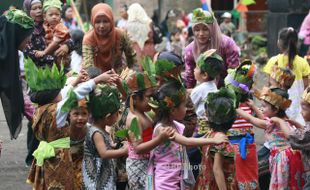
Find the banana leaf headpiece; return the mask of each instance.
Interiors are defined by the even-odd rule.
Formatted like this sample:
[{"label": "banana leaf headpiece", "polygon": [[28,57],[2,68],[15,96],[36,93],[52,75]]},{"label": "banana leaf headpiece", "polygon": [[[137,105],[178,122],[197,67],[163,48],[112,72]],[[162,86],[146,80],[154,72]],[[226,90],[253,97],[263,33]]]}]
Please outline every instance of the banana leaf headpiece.
[{"label": "banana leaf headpiece", "polygon": [[236,109],[238,105],[237,98],[237,97],[233,90],[228,88],[221,88],[219,91],[211,93],[208,94],[207,100],[205,104],[206,104],[208,116],[208,121],[209,119],[210,124],[214,124],[218,126],[221,125],[225,123],[229,123],[234,122],[234,121],[236,117]]},{"label": "banana leaf headpiece", "polygon": [[60,10],[61,12],[62,8],[62,2],[59,0],[44,0],[43,5],[43,9],[45,13],[49,8],[54,7]]},{"label": "banana leaf headpiece", "polygon": [[281,68],[276,64],[275,64],[272,69],[272,71],[270,75],[270,77],[276,81],[279,85],[280,88],[289,89],[291,87],[295,80],[295,76],[290,69],[285,68]]},{"label": "banana leaf headpiece", "polygon": [[114,113],[118,111],[120,107],[121,104],[118,90],[114,87],[109,85],[103,84],[98,84],[95,89],[89,96],[87,106],[88,109],[94,119],[98,119],[109,116],[109,115]]},{"label": "banana leaf headpiece", "polygon": [[42,68],[38,68],[33,61],[29,58],[25,60],[25,73],[27,82],[32,92],[35,92],[49,90],[62,89],[64,86],[66,82],[66,75],[65,75],[63,66],[62,65],[60,71],[56,65],[57,64],[53,64],[52,68],[51,68],[47,66]]},{"label": "banana leaf headpiece", "polygon": [[24,11],[16,9],[14,9],[9,11],[8,11],[6,15],[5,15],[8,21],[12,23],[15,23],[26,29],[30,29],[34,27],[34,22],[32,18],[27,15]]},{"label": "banana leaf headpiece", "polygon": [[244,60],[239,66],[239,67],[233,70],[230,70],[228,75],[225,80],[226,86],[233,89],[236,93],[244,94],[248,94],[254,82],[254,77],[256,69],[255,65],[249,60]]},{"label": "banana leaf headpiece", "polygon": [[310,87],[307,87],[303,93],[302,98],[303,100],[310,104]]},{"label": "banana leaf headpiece", "polygon": [[[200,69],[202,72],[206,72],[210,77],[215,78],[221,71],[222,70],[224,61],[223,60],[221,56],[216,53],[216,49],[210,49],[203,53],[198,57],[197,65]],[[216,62],[212,61],[212,59],[218,60]]]},{"label": "banana leaf headpiece", "polygon": [[213,23],[215,19],[213,14],[203,10],[204,9],[198,8],[193,11],[192,23],[194,24],[199,23],[211,24]]},{"label": "banana leaf headpiece", "polygon": [[149,88],[155,87],[157,85],[151,79],[147,73],[145,72],[133,72],[129,77],[126,82],[129,94],[135,93],[136,92],[145,90]]},{"label": "banana leaf headpiece", "polygon": [[271,89],[267,87],[265,87],[260,91],[256,90],[254,93],[254,94],[258,99],[263,100],[269,103],[277,108],[281,109],[285,111],[291,104],[291,100],[288,99],[282,96],[277,94],[277,93],[271,91]]}]

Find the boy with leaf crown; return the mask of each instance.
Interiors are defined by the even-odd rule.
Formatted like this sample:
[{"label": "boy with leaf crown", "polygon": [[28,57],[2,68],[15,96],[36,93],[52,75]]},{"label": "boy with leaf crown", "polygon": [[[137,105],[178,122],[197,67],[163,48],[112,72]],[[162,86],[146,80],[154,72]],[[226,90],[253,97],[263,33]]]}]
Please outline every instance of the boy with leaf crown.
[{"label": "boy with leaf crown", "polygon": [[[37,68],[31,59],[27,59],[25,65],[25,69],[26,79],[31,90],[30,96],[32,102],[37,103],[39,106],[34,115],[32,128],[36,137],[40,142],[38,149],[33,154],[35,158],[32,164],[27,181],[28,183],[32,184],[34,189],[50,189],[62,187],[69,190],[74,188],[72,161],[70,153],[70,130],[66,121],[70,109],[72,96],[78,100],[84,98],[89,92],[93,90],[96,84],[100,82],[112,82],[116,77],[110,71],[102,74],[95,78],[86,82],[87,78],[88,78],[86,72],[82,70],[77,79],[70,85],[64,88],[66,78],[62,66],[59,71],[54,63],[52,68],[47,67],[43,68]],[[75,89],[72,88],[81,82],[84,82]]]}]

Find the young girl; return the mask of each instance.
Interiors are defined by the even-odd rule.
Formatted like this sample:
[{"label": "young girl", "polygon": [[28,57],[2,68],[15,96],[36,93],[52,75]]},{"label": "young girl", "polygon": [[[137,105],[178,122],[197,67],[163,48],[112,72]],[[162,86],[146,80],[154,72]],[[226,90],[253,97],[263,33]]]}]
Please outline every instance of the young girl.
[{"label": "young girl", "polygon": [[[242,118],[238,116],[235,121],[230,130],[228,130],[227,135],[234,149],[236,157],[236,177],[238,184],[238,188],[246,190],[254,190],[259,189],[258,180],[258,163],[256,149],[256,144],[254,138],[254,134],[253,125]],[[252,115],[254,111],[248,104],[251,104],[252,102],[250,95],[250,90],[253,84],[253,79],[255,72],[255,65],[251,61],[247,60],[242,62],[238,68],[230,72],[226,78],[225,81],[227,88],[233,89],[237,96],[240,102],[239,109],[241,109]]]},{"label": "young girl", "polygon": [[304,119],[306,122],[306,126],[304,127],[297,122],[295,121],[289,120],[290,123],[298,128],[293,131],[288,130],[288,128],[286,124],[282,119],[278,118],[272,118],[272,121],[278,126],[279,126],[284,133],[285,137],[288,138],[293,149],[301,150],[302,152],[304,166],[306,178],[306,183],[303,188],[305,190],[309,190],[310,188],[310,127],[309,123],[310,119],[310,88],[308,87],[304,92],[302,99],[301,105],[302,109],[302,115]]},{"label": "young girl", "polygon": [[289,97],[292,102],[291,106],[286,111],[287,115],[291,118],[295,118],[300,123],[304,124],[303,117],[302,119],[300,108],[301,95],[304,90],[304,88],[308,86],[308,77],[310,73],[310,68],[308,62],[304,59],[297,55],[297,43],[298,39],[296,31],[291,27],[287,27],[289,28],[284,28],[279,31],[278,42],[278,46],[280,50],[281,54],[273,57],[269,60],[267,64],[264,68],[264,72],[266,72],[270,77],[269,83],[272,84],[272,79],[273,69],[274,65],[278,65],[278,67],[291,70],[295,76],[295,80],[292,86],[288,91]]},{"label": "young girl", "polygon": [[74,188],[73,179],[74,179],[71,155],[70,152],[70,129],[66,121],[69,111],[62,108],[65,107],[67,100],[69,99],[68,94],[69,91],[75,94],[75,99],[79,100],[85,97],[96,86],[94,85],[100,82],[110,82],[114,75],[112,75],[105,73],[93,79],[83,83],[73,90],[72,88],[80,82],[85,80],[87,76],[85,71],[81,72],[78,78],[70,85],[61,89],[65,82],[64,70],[58,71],[55,64],[52,69],[47,67],[43,70],[37,68],[29,59],[25,66],[26,78],[31,91],[31,101],[38,104],[39,106],[34,115],[32,128],[36,137],[40,142],[38,149],[33,154],[35,158],[32,164],[27,181],[28,183],[32,184],[34,189],[55,189],[62,187],[69,190]]},{"label": "young girl", "polygon": [[138,134],[135,135],[129,134],[129,140],[128,157],[126,161],[126,170],[128,175],[129,189],[145,189],[145,183],[147,167],[151,150],[169,137],[169,130],[161,130],[157,138],[152,139],[153,127],[153,122],[149,116],[145,113],[151,110],[151,108],[148,104],[153,93],[153,89],[154,85],[150,80],[148,75],[144,73],[136,72],[131,75],[127,80],[128,87],[130,91],[129,97],[129,101],[130,109],[126,121],[126,128],[129,128],[136,119],[139,130]]},{"label": "young girl", "polygon": [[72,159],[72,163],[74,172],[74,185],[75,189],[82,189],[83,180],[82,175],[82,163],[84,152],[84,142],[86,133],[88,128],[87,123],[89,116],[86,103],[87,103],[85,99],[83,99],[78,102],[78,106],[74,108],[72,108],[69,114],[70,137],[70,150]]},{"label": "young girl", "polygon": [[[269,160],[270,166],[271,178],[269,188],[274,190],[287,188],[292,189],[302,189],[304,182],[302,177],[303,171],[303,165],[302,165],[300,152],[292,150],[288,140],[283,134],[282,130],[278,126],[273,123],[272,117],[278,117],[282,119],[288,119],[284,111],[289,107],[291,102],[288,98],[288,94],[285,90],[278,88],[270,89],[266,87],[259,93],[255,94],[263,101],[262,104],[263,113],[266,119],[260,119],[253,116],[240,109],[237,109],[237,113],[246,120],[256,126],[265,129],[265,135],[268,145],[270,149],[270,155]],[[293,127],[291,125],[287,125],[288,130],[293,130]]]},{"label": "young girl", "polygon": [[70,39],[70,35],[69,31],[63,23],[62,24],[61,17],[61,4],[60,0],[45,0],[43,4],[44,23],[43,26],[45,33],[45,42],[47,46],[43,51],[36,50],[35,57],[40,58],[44,56],[56,53],[56,58],[55,62],[59,65],[62,64],[68,67],[70,63],[68,57],[69,50],[65,51],[61,51],[61,52],[57,54],[56,51],[60,46],[61,45],[69,41]]},{"label": "young girl", "polygon": [[82,165],[84,188],[82,189],[93,189],[116,190],[116,167],[114,158],[117,158],[126,155],[128,150],[126,144],[120,149],[113,150],[110,135],[107,131],[106,127],[111,126],[117,122],[120,104],[118,91],[113,87],[106,85],[98,85],[94,91],[89,95],[88,109],[93,117],[93,123],[86,135],[84,146],[84,156]]},{"label": "young girl", "polygon": [[168,190],[172,189],[176,190],[189,188],[195,184],[194,177],[190,169],[185,147],[184,147],[177,142],[188,145],[196,146],[214,143],[221,143],[225,141],[225,138],[219,137],[212,139],[187,138],[182,136],[185,126],[178,122],[184,118],[186,111],[185,103],[186,95],[186,89],[177,81],[170,81],[159,88],[158,92],[155,96],[153,104],[157,109],[157,123],[154,129],[153,138],[158,138],[159,132],[164,129],[171,128],[175,131],[171,139],[175,139],[176,142],[170,140],[162,141],[161,144],[152,151],[148,171],[149,175],[147,189]]}]

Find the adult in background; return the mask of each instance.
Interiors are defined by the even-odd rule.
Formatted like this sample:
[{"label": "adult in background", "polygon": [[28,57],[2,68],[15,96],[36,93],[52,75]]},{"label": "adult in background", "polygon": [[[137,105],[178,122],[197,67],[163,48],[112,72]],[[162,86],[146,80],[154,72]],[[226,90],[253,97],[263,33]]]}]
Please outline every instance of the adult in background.
[{"label": "adult in background", "polygon": [[88,68],[94,66],[98,68],[103,72],[113,69],[118,73],[120,73],[124,67],[122,60],[122,54],[124,53],[126,58],[126,62],[128,67],[132,67],[136,61],[135,56],[136,55],[131,45],[130,39],[126,33],[119,29],[114,26],[114,20],[111,7],[107,4],[103,3],[99,3],[92,8],[91,15],[91,21],[93,28],[85,34],[83,41],[82,53],[83,55],[83,62],[82,67],[87,69]]},{"label": "adult in background", "polygon": [[20,79],[20,74],[19,61],[18,50],[23,50],[30,39],[33,30],[34,24],[33,20],[24,12],[18,9],[9,11],[4,15],[0,16],[0,63],[1,67],[0,72],[0,95],[3,108],[6,119],[10,132],[11,138],[17,139],[21,129],[21,122],[23,117],[24,105],[23,96]]},{"label": "adult in background", "polygon": [[226,35],[231,37],[234,33],[236,29],[235,25],[231,22],[232,15],[230,14],[232,13],[226,12],[220,17],[224,20],[223,21],[220,25],[220,29],[222,33]]},{"label": "adult in background", "polygon": [[74,30],[79,29],[79,27],[77,21],[73,16],[73,10],[71,6],[65,5],[62,8],[62,17],[64,25],[70,30]]},{"label": "adult in background", "polygon": [[224,79],[227,74],[227,68],[235,68],[239,65],[239,61],[240,49],[236,44],[231,38],[227,36],[222,34],[218,25],[217,21],[211,12],[205,11],[200,8],[193,10],[192,24],[192,28],[194,36],[194,41],[189,44],[185,49],[183,54],[185,65],[185,79],[187,88],[193,88],[196,83],[194,76],[194,69],[199,55],[207,50],[212,49],[216,49],[218,54],[224,59],[224,67],[217,81],[217,86],[220,87],[224,85]]},{"label": "adult in background", "polygon": [[120,8],[120,12],[119,13],[121,17],[121,18],[122,19],[118,20],[117,25],[117,27],[122,29],[126,29],[128,19],[128,15],[127,10],[128,12],[128,6],[126,4],[122,4]]},{"label": "adult in background", "polygon": [[128,14],[127,31],[130,38],[133,43],[133,47],[137,54],[137,56],[138,64],[141,65],[142,63],[143,58],[146,56],[153,58],[156,52],[153,39],[152,21],[151,18],[149,18],[147,14],[140,4],[136,3],[130,5],[128,10]]}]

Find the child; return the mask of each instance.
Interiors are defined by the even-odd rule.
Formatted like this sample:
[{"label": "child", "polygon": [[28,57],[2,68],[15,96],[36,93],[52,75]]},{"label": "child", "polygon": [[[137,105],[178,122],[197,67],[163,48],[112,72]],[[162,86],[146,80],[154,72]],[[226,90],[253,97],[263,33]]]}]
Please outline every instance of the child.
[{"label": "child", "polygon": [[72,161],[70,151],[70,129],[66,122],[69,111],[64,111],[62,107],[64,106],[68,99],[67,93],[71,91],[77,100],[84,98],[90,91],[92,91],[96,83],[103,82],[111,82],[115,77],[114,75],[107,72],[97,77],[82,84],[72,91],[72,87],[83,81],[87,78],[86,72],[82,71],[77,79],[70,85],[64,88],[65,80],[66,79],[63,68],[59,71],[58,70],[55,64],[54,64],[52,69],[47,67],[44,69],[38,69],[32,61],[28,60],[25,66],[26,79],[31,90],[31,101],[38,104],[39,106],[34,115],[32,128],[36,137],[40,142],[38,149],[33,154],[35,158],[32,164],[27,181],[27,182],[32,184],[34,189],[50,189],[62,187],[69,190],[74,188],[73,181],[73,174]]},{"label": "child", "polygon": [[310,118],[310,87],[308,87],[304,92],[301,103],[303,117],[306,122],[306,126],[304,128],[298,123],[293,121],[289,121],[290,123],[294,125],[298,128],[293,131],[288,130],[288,128],[283,120],[278,118],[272,118],[272,120],[276,125],[280,127],[286,137],[287,138],[288,138],[293,149],[297,149],[302,151],[303,160],[306,177],[306,183],[303,188],[305,190],[309,190],[310,188],[310,128],[309,124]]},{"label": "child", "polygon": [[150,151],[158,145],[169,137],[168,134],[169,130],[161,130],[156,138],[152,139],[153,127],[153,122],[150,118],[146,113],[152,109],[148,104],[153,93],[153,89],[154,85],[147,74],[138,72],[131,75],[127,80],[128,87],[130,91],[129,97],[129,101],[130,109],[126,121],[126,127],[128,130],[135,120],[137,122],[139,134],[134,134],[136,135],[129,134],[129,140],[128,157],[126,161],[126,169],[128,176],[129,189],[145,189],[145,183],[147,166],[149,161]]},{"label": "child", "polygon": [[[234,149],[234,152],[236,156],[236,179],[238,183],[238,187],[241,189],[254,190],[259,189],[258,182],[258,163],[256,150],[256,146],[254,138],[254,133],[252,124],[246,121],[242,117],[238,116],[235,121],[230,130],[228,130],[227,135]],[[240,104],[238,108],[243,110],[252,115],[254,110],[252,110],[250,106],[252,102],[250,94],[250,90],[253,84],[253,80],[255,72],[255,66],[250,60],[244,60],[237,69],[231,71],[226,78],[225,82],[227,87],[232,89],[236,94]]]},{"label": "child", "polygon": [[215,81],[215,77],[221,72],[223,65],[223,60],[219,55],[215,53],[216,51],[215,49],[211,49],[202,54],[199,58],[197,62],[196,69],[195,67],[194,74],[195,78],[199,83],[192,91],[190,96],[192,100],[196,110],[197,117],[200,118],[204,116],[205,114],[204,102],[208,95],[208,93],[217,91],[217,87]]},{"label": "child", "polygon": [[[287,27],[289,28],[284,28],[279,31],[278,42],[278,46],[280,50],[281,54],[275,56],[270,59],[267,64],[264,68],[264,72],[268,74],[272,79],[273,70],[273,66],[276,65],[281,68],[291,70],[295,76],[295,80],[292,86],[288,91],[290,100],[292,100],[292,104],[287,110],[286,112],[289,117],[296,119],[299,123],[304,124],[303,117],[302,119],[300,108],[301,95],[306,87],[308,86],[308,77],[310,73],[310,69],[309,65],[306,60],[297,55],[297,43],[298,39],[296,31],[291,27]],[[273,80],[270,80],[270,85]]]},{"label": "child", "polygon": [[91,114],[93,119],[93,123],[86,136],[84,146],[84,156],[82,165],[84,188],[82,189],[93,189],[116,190],[116,167],[114,158],[117,158],[126,155],[128,150],[126,144],[120,149],[113,150],[110,135],[107,131],[106,127],[111,126],[117,122],[120,105],[120,100],[118,92],[115,87],[104,85],[98,85],[96,89],[89,95],[88,109]]},{"label": "child", "polygon": [[[268,145],[270,149],[270,155],[269,159],[271,176],[269,188],[270,189],[274,190],[287,188],[292,189],[302,189],[304,182],[302,176],[303,170],[303,166],[301,160],[300,152],[292,150],[288,140],[283,134],[281,130],[278,126],[273,123],[272,117],[278,117],[282,119],[287,119],[285,111],[290,105],[291,101],[288,99],[288,95],[286,91],[282,89],[278,88],[270,89],[266,87],[259,93],[257,91],[256,95],[263,101],[262,104],[263,113],[266,119],[265,120],[253,117],[253,116],[240,109],[237,109],[237,113],[247,121],[258,127],[265,129],[265,135]],[[287,125],[288,131],[293,129],[291,125]],[[281,171],[278,169],[281,168]]]},{"label": "child", "polygon": [[185,47],[185,45],[183,45],[180,39],[181,31],[178,29],[173,29],[175,30],[171,32],[171,52],[172,52],[178,55],[178,56],[182,56],[182,52]]},{"label": "child", "polygon": [[184,118],[186,111],[185,103],[186,95],[186,89],[177,81],[170,81],[159,88],[152,104],[157,110],[157,122],[153,134],[153,139],[158,137],[161,130],[171,128],[175,131],[172,135],[171,139],[175,139],[176,142],[169,140],[164,141],[152,151],[148,170],[149,178],[147,189],[169,190],[172,189],[176,190],[181,189],[185,189],[195,184],[194,177],[190,169],[185,148],[177,142],[182,142],[182,144],[198,146],[199,145],[203,145],[211,143],[220,143],[226,141],[223,137],[211,139],[202,139],[181,137],[185,126],[178,122]]},{"label": "child", "polygon": [[75,49],[76,50],[72,51],[71,58],[71,62],[70,67],[71,65],[71,70],[78,73],[80,71],[82,62],[82,43],[84,35],[83,31],[78,29],[76,29],[72,31],[71,32],[72,39],[75,45]]},{"label": "child", "polygon": [[61,17],[61,4],[60,0],[45,0],[43,4],[44,22],[43,26],[45,33],[45,42],[48,46],[42,51],[36,51],[35,55],[38,59],[46,55],[52,54],[56,53],[56,62],[58,65],[63,64],[66,68],[68,67],[70,63],[68,57],[69,50],[65,51],[57,52],[60,45],[65,43],[70,39],[70,35],[69,31],[63,23],[62,24]]},{"label": "child", "polygon": [[83,99],[78,102],[78,103],[77,107],[72,108],[70,112],[68,117],[69,121],[70,133],[70,150],[72,159],[72,163],[74,172],[74,189],[82,189],[83,180],[82,175],[82,163],[84,152],[84,142],[86,134],[87,131],[89,127],[87,124],[87,122],[89,118],[89,114],[87,108],[86,101],[87,100]]}]

